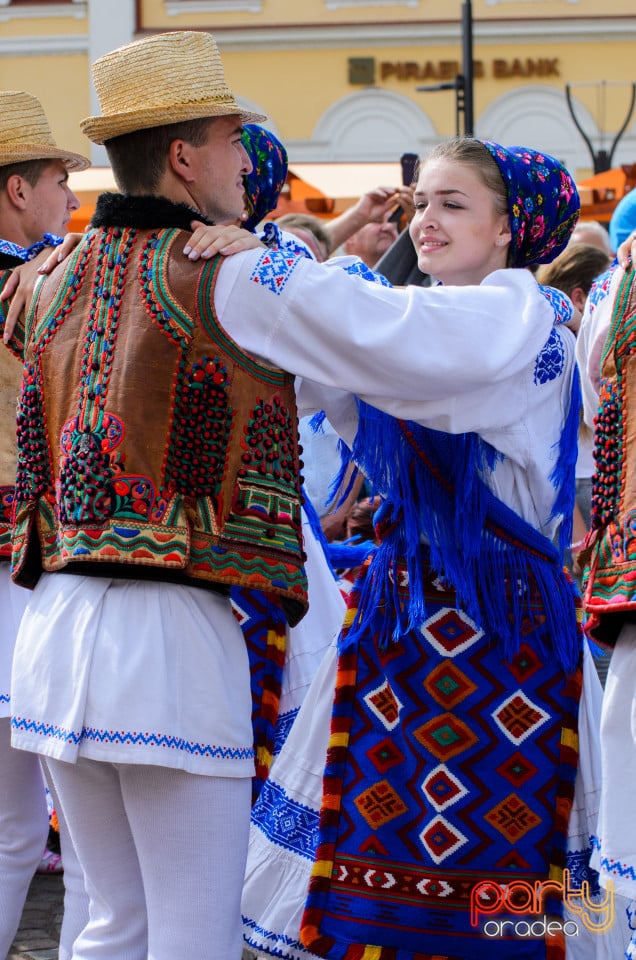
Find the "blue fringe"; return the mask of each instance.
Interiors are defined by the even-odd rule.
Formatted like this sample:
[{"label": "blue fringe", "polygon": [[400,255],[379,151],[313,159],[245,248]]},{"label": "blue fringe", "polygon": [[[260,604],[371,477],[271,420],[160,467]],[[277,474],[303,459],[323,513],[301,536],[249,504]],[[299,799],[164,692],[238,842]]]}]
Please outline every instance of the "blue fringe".
[{"label": "blue fringe", "polygon": [[352,569],[361,566],[368,557],[377,550],[377,545],[371,540],[357,541],[352,539],[344,541],[332,541],[327,544],[327,557],[333,569],[340,570]]},{"label": "blue fringe", "polygon": [[[499,455],[476,434],[451,435],[394,419],[360,401],[360,424],[352,455],[379,494],[391,502],[384,510],[386,533],[363,584],[358,611],[347,637],[347,645],[360,637],[380,604],[389,612],[380,642],[385,645],[420,627],[427,615],[422,576],[428,566],[455,589],[458,605],[500,645],[507,660],[514,656],[527,632],[528,620],[535,633],[533,640],[547,655],[554,654],[569,672],[577,667],[579,646],[572,586],[565,577],[556,547],[493,495],[483,480],[494,467]],[[398,589],[400,561],[406,564],[409,581],[409,603],[402,604]],[[541,624],[535,622],[531,601],[537,590],[543,607]]]},{"label": "blue fringe", "polygon": [[301,490],[303,501],[303,507],[311,529],[316,539],[320,545],[326,558],[332,576],[337,580],[337,575],[333,566],[330,562],[329,555],[329,543],[326,538],[320,522],[320,519],[312,502],[306,493],[303,486]]},{"label": "blue fringe", "polygon": [[550,520],[562,518],[558,540],[561,562],[563,562],[566,553],[572,543],[573,518],[576,490],[575,472],[578,450],[578,436],[582,403],[580,380],[578,369],[574,365],[571,392],[570,406],[560,438],[558,459],[550,478],[557,492]]},{"label": "blue fringe", "polygon": [[326,414],[324,410],[321,410],[312,415],[309,421],[309,425],[313,433],[324,432],[324,423],[326,419]]}]

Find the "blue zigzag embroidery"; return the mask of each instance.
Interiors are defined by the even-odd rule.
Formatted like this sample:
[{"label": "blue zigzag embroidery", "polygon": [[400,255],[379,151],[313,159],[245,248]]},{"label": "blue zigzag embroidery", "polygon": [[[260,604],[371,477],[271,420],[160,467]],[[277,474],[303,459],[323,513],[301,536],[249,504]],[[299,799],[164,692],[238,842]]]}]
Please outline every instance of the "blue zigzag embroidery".
[{"label": "blue zigzag embroidery", "polygon": [[280,943],[302,953],[307,952],[300,942],[283,934],[277,934],[267,930],[249,918],[243,916],[242,921],[244,926],[254,931],[257,939],[245,936],[246,943],[262,951],[265,942],[267,942],[267,951],[270,955],[282,958],[292,958],[297,955],[294,953],[288,953],[278,947],[271,946],[272,943]]},{"label": "blue zigzag embroidery", "polygon": [[[600,864],[602,869],[609,873],[617,874],[622,877],[627,878],[632,881],[636,882],[636,870],[633,866],[629,866],[609,857],[600,856]],[[591,838],[592,848],[602,852],[601,843],[598,837],[594,836]]]},{"label": "blue zigzag embroidery", "polygon": [[178,737],[160,734],[120,731],[108,731],[85,727],[79,732],[65,729],[53,724],[48,724],[13,716],[11,723],[13,730],[34,733],[40,736],[48,737],[77,745],[83,741],[158,747],[182,751],[192,755],[220,759],[243,760],[253,759],[254,753],[252,748],[238,748],[196,743]]}]

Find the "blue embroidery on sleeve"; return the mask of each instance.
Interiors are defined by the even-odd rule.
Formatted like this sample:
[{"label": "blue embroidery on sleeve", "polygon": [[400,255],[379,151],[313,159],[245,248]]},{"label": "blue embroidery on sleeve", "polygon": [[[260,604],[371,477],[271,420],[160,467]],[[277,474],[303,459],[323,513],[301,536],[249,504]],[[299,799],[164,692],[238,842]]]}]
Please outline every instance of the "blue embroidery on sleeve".
[{"label": "blue embroidery on sleeve", "polygon": [[569,298],[558,289],[539,284],[539,290],[548,301],[554,310],[555,316],[555,324],[566,323],[572,320],[573,312],[572,304]]},{"label": "blue embroidery on sleeve", "polygon": [[540,385],[555,379],[563,374],[565,363],[565,352],[561,336],[557,329],[553,328],[545,345],[536,358],[534,376],[534,383]]},{"label": "blue embroidery on sleeve", "polygon": [[260,257],[251,275],[250,280],[267,288],[276,295],[280,295],[293,271],[300,262],[300,258],[279,250],[267,250]]},{"label": "blue embroidery on sleeve", "polygon": [[346,273],[353,275],[357,275],[370,282],[389,287],[393,286],[384,276],[371,270],[363,261],[360,260],[348,265],[344,268]]},{"label": "blue embroidery on sleeve", "polygon": [[618,267],[618,261],[615,259],[608,269],[597,277],[594,281],[588,296],[588,303],[590,316],[601,301],[608,295],[609,289],[614,273]]}]

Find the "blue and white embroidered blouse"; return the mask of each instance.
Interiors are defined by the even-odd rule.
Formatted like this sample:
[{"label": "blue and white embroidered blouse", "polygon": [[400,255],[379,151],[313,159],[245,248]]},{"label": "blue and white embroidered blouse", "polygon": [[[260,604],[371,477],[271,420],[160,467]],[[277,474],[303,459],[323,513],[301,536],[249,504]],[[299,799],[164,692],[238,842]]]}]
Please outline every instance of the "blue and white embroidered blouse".
[{"label": "blue and white embroidered blouse", "polygon": [[[321,264],[270,250],[245,252],[229,258],[221,265],[216,290],[216,307],[225,330],[252,354],[299,375],[298,395],[300,415],[324,408],[330,421],[347,442],[352,440],[358,420],[354,394],[391,414],[449,433],[477,432],[504,456],[490,478],[493,492],[532,525],[552,539],[558,522],[550,519],[556,492],[550,477],[555,465],[562,426],[569,410],[574,366],[574,335],[558,323],[555,311],[527,270],[507,269],[491,273],[479,286],[388,289],[344,274],[337,259]],[[239,276],[247,275],[252,283],[236,283]]]}]

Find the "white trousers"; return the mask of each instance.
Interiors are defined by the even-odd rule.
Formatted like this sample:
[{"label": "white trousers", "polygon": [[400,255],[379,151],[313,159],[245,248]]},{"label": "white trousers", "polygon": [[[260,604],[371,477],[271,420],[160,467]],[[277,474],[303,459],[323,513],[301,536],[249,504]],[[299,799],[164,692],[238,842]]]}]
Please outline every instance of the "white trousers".
[{"label": "white trousers", "polygon": [[601,849],[594,865],[601,870],[601,882],[612,879],[617,893],[630,899],[636,899],[636,818],[634,814],[633,784],[636,778],[636,625],[629,623],[622,628],[610,661],[604,694],[601,727],[602,785],[598,832]]},{"label": "white trousers", "polygon": [[71,840],[63,810],[48,769],[46,760],[42,757],[42,765],[57,815],[63,868],[64,892],[63,919],[59,937],[58,960],[71,960],[73,943],[88,921],[88,896],[85,889],[84,877]]},{"label": "white trousers", "polygon": [[47,763],[83,873],[89,900],[89,921],[73,945],[72,960],[236,960],[240,960],[242,948],[240,903],[247,848],[251,795],[251,778],[214,778],[151,765],[115,764],[81,758],[75,764],[51,759]]},{"label": "white trousers", "polygon": [[10,717],[0,717],[0,958],[6,957],[17,930],[31,880],[44,851],[48,834],[48,817],[43,776],[38,755],[11,748]]}]

